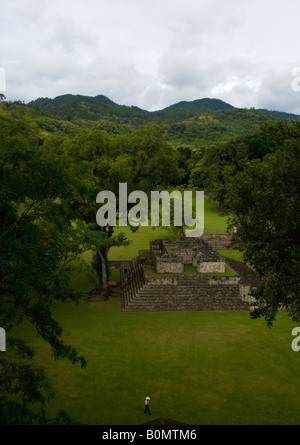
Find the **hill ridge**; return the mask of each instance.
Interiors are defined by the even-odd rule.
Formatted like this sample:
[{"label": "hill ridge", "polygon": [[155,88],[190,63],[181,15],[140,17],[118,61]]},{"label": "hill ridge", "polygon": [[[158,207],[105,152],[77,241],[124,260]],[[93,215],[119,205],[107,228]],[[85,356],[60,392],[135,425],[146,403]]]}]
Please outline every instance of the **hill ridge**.
[{"label": "hill ridge", "polygon": [[[233,110],[244,109],[249,110],[249,108],[234,107],[234,106],[218,98],[209,98],[207,97],[196,99],[189,101],[183,100],[170,105],[158,110],[149,111],[134,105],[117,104],[106,96],[101,94],[94,96],[66,93],[53,98],[45,97],[40,97],[27,103],[27,106],[32,107],[37,106],[44,111],[49,111],[53,110],[59,105],[65,107],[71,102],[86,102],[90,104],[96,104],[103,108],[113,107],[116,113],[118,111],[131,110],[147,117],[156,115],[162,117],[168,113],[173,113],[174,111],[183,110],[188,111],[188,118],[202,111],[212,111]],[[298,119],[300,116],[295,114],[276,110],[271,110],[264,108],[258,108],[254,110],[271,114],[274,116],[291,119]]]}]

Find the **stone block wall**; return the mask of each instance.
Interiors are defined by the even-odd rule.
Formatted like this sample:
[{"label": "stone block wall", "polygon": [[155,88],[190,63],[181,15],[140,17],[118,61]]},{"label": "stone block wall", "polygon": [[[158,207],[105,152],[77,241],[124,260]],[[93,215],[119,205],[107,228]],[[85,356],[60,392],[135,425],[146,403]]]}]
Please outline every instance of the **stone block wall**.
[{"label": "stone block wall", "polygon": [[152,255],[154,266],[157,273],[183,273],[185,264],[191,264],[196,268],[198,272],[205,273],[221,273],[225,272],[225,261],[203,238],[196,238],[194,239],[187,239],[184,241],[177,241],[165,239],[160,240],[156,240],[150,243],[150,248]]},{"label": "stone block wall", "polygon": [[210,247],[215,250],[231,250],[235,248],[229,246],[231,245],[230,244],[231,238],[229,235],[217,234],[213,234],[209,235],[204,235],[202,236],[203,240],[207,242]]},{"label": "stone block wall", "polygon": [[239,284],[240,280],[240,277],[238,276],[212,276],[210,277],[209,278],[209,284],[212,285],[233,285]]},{"label": "stone block wall", "polygon": [[155,265],[156,273],[182,273],[184,270],[184,265],[180,259],[176,257],[172,257],[167,255],[160,257],[156,258],[156,263]]},{"label": "stone block wall", "polygon": [[223,261],[219,261],[217,262],[200,262],[196,267],[197,272],[202,273],[224,273],[225,271],[225,262]]}]

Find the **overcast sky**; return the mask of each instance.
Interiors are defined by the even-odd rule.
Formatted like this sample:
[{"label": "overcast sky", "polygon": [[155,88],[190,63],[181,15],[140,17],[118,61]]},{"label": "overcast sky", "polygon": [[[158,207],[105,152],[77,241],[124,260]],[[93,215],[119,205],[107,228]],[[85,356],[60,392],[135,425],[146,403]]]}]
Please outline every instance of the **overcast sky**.
[{"label": "overcast sky", "polygon": [[8,100],[22,100],[27,102],[40,97],[53,97],[68,93],[95,96],[101,93],[121,105],[135,105],[147,110],[158,110],[182,100],[191,100],[208,97],[221,99],[237,107],[267,108],[300,114],[300,0],[140,0],[0,0],[0,72],[5,73],[6,82],[0,82]]}]

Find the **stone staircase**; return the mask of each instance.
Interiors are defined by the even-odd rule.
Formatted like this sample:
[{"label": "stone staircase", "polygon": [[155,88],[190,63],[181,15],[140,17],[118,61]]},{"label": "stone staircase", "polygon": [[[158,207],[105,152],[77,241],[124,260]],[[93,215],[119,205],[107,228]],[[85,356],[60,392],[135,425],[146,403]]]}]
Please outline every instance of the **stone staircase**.
[{"label": "stone staircase", "polygon": [[157,285],[145,284],[139,291],[136,296],[132,299],[125,309],[126,312],[138,312],[161,311],[165,311],[176,310],[173,306],[172,301],[172,297],[174,294],[174,286],[164,285]]},{"label": "stone staircase", "polygon": [[229,277],[215,277],[203,275],[192,275],[184,274],[178,276],[177,283],[177,291],[176,296],[174,299],[176,302],[177,310],[248,310],[249,308],[248,304],[242,300],[240,293],[240,288],[238,282],[234,283],[229,282]]},{"label": "stone staircase", "polygon": [[168,284],[161,284],[145,283],[123,309],[126,312],[173,311],[230,310],[249,310],[249,306],[247,302],[243,301],[240,294],[239,284],[230,284],[224,280],[213,280],[208,276],[204,276],[189,274],[176,274],[177,283],[172,285]]},{"label": "stone staircase", "polygon": [[[246,283],[242,279],[239,272],[231,276],[200,273],[185,273],[183,268],[178,270],[173,257],[182,259],[183,263],[190,264],[195,254],[195,249],[212,261],[219,260],[214,256],[219,256],[204,240],[188,240],[179,246],[172,240],[155,240],[150,242],[150,251],[139,251],[139,255],[132,260],[132,267],[128,270],[127,277],[122,286],[122,311],[127,312],[183,311],[240,310],[249,310],[250,306],[244,291]],[[157,273],[157,265],[164,260],[172,264],[172,271]]]}]

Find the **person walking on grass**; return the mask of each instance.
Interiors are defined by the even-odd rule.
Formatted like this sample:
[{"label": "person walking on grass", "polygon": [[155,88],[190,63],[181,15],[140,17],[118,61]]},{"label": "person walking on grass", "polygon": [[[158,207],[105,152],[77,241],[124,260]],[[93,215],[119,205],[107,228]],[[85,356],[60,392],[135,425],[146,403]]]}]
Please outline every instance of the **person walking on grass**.
[{"label": "person walking on grass", "polygon": [[150,401],[150,397],[146,397],[145,402],[145,408],[144,413],[147,413],[148,411],[149,415],[151,415],[150,408],[149,410]]}]

